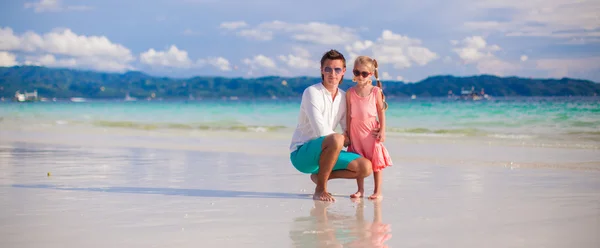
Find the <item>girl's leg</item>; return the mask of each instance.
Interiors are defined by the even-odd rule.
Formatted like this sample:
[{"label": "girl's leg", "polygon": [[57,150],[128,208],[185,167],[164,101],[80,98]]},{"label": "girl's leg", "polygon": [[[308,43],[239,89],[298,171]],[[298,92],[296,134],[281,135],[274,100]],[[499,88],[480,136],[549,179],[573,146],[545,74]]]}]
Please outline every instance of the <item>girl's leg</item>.
[{"label": "girl's leg", "polygon": [[375,186],[374,187],[374,191],[373,195],[370,196],[369,199],[376,199],[380,197],[381,195],[382,174],[382,171],[377,171],[379,172],[373,172],[374,176],[374,182]]},{"label": "girl's leg", "polygon": [[357,192],[351,195],[350,197],[353,198],[359,198],[363,197],[364,193],[364,179],[363,177],[359,177],[357,180],[357,184],[358,188]]}]

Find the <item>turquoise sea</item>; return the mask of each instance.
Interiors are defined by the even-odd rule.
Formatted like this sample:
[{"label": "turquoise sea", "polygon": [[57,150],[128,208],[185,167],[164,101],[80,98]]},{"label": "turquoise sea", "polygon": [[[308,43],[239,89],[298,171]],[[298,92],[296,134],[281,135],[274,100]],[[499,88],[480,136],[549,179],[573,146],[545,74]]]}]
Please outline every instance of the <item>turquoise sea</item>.
[{"label": "turquoise sea", "polygon": [[[521,98],[497,98],[490,100],[470,101],[441,98],[417,99],[390,99],[387,113],[387,132],[389,137],[413,137],[448,138],[456,140],[472,138],[485,138],[503,140],[535,140],[558,144],[564,142],[578,146],[585,144],[597,148],[600,141],[600,97],[582,98],[570,97],[562,98]],[[0,126],[12,123],[56,125],[64,126],[72,125],[109,128],[123,128],[167,131],[172,130],[185,131],[216,130],[238,132],[263,132],[268,133],[287,132],[291,133],[296,124],[300,103],[299,99],[273,100],[233,100],[229,99],[207,100],[119,101],[93,100],[82,102],[73,102],[66,100],[28,103],[0,102]]]}]

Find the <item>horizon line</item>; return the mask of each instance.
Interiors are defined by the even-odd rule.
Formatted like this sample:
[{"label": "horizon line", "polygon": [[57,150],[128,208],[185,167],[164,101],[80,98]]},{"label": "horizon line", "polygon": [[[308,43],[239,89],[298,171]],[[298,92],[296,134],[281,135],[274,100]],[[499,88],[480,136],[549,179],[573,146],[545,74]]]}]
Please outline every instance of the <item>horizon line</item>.
[{"label": "horizon line", "polygon": [[[296,78],[314,78],[319,79],[319,76],[310,76],[306,75],[302,76],[290,76],[268,75],[257,77],[235,77],[203,75],[198,75],[185,77],[163,76],[155,75],[139,70],[128,70],[121,72],[113,72],[90,69],[80,68],[54,67],[31,65],[15,65],[13,66],[0,66],[6,68],[14,68],[23,67],[42,68],[52,70],[66,70],[84,72],[88,72],[110,74],[124,75],[128,73],[139,73],[150,77],[159,78],[167,78],[181,80],[206,77],[211,78],[225,78],[234,79],[238,78],[247,79],[257,79],[273,77],[293,79]],[[409,84],[417,84],[430,78],[439,77],[452,77],[459,78],[482,77],[486,76],[500,78],[515,78],[533,80],[559,80],[557,81],[568,79],[572,80],[587,81],[594,83],[600,83],[589,79],[575,78],[568,77],[556,78],[529,77],[515,76],[517,75],[504,76],[482,73],[484,74],[474,74],[466,76],[461,76],[450,74],[433,74],[424,78],[424,79],[417,81],[387,80],[379,80],[383,82],[389,82]],[[351,79],[344,79],[344,81],[351,81]]]}]

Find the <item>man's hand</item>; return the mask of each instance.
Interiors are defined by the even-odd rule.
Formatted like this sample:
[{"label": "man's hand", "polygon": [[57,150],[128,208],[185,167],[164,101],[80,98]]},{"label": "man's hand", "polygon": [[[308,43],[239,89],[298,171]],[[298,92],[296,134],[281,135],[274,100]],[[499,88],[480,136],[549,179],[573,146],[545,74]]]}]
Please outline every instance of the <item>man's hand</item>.
[{"label": "man's hand", "polygon": [[378,131],[377,139],[378,141],[383,143],[385,140],[385,131],[380,131],[379,133]]},{"label": "man's hand", "polygon": [[381,128],[377,127],[373,129],[372,134],[374,137],[378,139],[379,137],[380,129]]},{"label": "man's hand", "polygon": [[350,144],[350,140],[349,135],[345,132],[343,133],[344,139],[344,147],[348,147]]}]

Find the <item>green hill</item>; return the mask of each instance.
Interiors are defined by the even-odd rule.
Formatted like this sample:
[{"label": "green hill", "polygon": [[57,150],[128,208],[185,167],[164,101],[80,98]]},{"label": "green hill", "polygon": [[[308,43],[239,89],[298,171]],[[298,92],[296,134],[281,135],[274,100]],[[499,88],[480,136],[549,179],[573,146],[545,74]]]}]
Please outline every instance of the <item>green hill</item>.
[{"label": "green hill", "polygon": [[[196,77],[181,79],[151,76],[140,72],[129,72],[121,74],[65,69],[60,69],[32,66],[17,66],[15,67],[0,67],[0,96],[7,98],[12,98],[16,91],[30,91],[37,90],[40,97],[46,97],[123,98],[127,92],[133,97],[144,98],[152,96],[164,98],[186,98],[191,95],[204,98],[236,96],[242,98],[264,98],[273,96],[282,97],[298,97],[307,86],[319,82],[321,78],[315,77],[278,77],[274,76],[254,78]],[[407,84],[397,81],[383,81],[386,96],[409,96],[413,94],[422,97],[435,97],[446,96],[450,90],[459,95],[462,88],[470,90],[473,86],[477,92],[483,87],[486,94],[493,96],[591,96],[600,94],[600,84],[591,81],[567,78],[559,79],[533,79],[513,77],[499,77],[487,75],[465,77],[445,76],[433,76],[419,82]],[[340,87],[346,89],[353,84],[350,80],[346,80]]]}]

